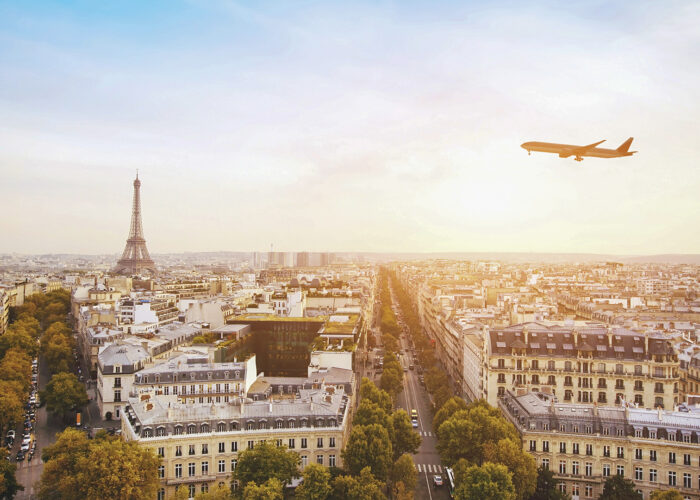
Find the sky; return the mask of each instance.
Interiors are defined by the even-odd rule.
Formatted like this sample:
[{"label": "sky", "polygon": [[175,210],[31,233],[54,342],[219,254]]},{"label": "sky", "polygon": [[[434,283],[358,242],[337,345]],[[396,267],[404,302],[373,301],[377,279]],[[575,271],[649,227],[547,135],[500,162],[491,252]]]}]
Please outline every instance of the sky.
[{"label": "sky", "polygon": [[[540,2],[510,1],[242,2],[223,0],[0,2],[0,201],[0,253],[121,253],[129,230],[133,179],[138,168],[141,181],[143,228],[150,252],[223,251],[320,251],[445,252],[450,251],[575,252],[635,255],[700,252],[700,63],[700,3],[693,1]],[[606,139],[601,147],[615,148],[631,135],[636,156],[624,158],[574,160],[520,149],[524,141],[546,141],[585,145]]]}]

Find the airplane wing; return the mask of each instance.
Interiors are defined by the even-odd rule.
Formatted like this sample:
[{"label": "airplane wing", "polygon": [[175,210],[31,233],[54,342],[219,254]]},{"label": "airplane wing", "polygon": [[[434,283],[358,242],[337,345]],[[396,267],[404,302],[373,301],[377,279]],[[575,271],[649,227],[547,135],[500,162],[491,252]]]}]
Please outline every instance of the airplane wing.
[{"label": "airplane wing", "polygon": [[589,150],[590,149],[594,148],[604,142],[605,142],[605,140],[601,140],[601,141],[588,145],[577,148],[574,151],[578,154],[582,154]]}]

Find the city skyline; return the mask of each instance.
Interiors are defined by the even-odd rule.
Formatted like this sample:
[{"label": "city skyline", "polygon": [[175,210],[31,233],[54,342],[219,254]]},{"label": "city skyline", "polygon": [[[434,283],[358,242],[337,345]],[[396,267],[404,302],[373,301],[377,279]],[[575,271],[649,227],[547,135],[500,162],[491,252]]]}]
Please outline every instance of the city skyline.
[{"label": "city skyline", "polygon": [[[119,253],[128,232],[133,177],[141,171],[144,234],[152,254],[207,250],[280,251],[435,252],[537,252],[639,255],[700,253],[697,194],[700,184],[695,158],[700,72],[696,65],[700,8],[691,2],[551,5],[537,2],[526,5],[466,3],[359,4],[250,6],[229,1],[95,5],[44,2],[0,5],[0,60],[4,68],[0,84],[0,197],[11,211],[0,223],[0,253]],[[585,144],[604,139],[617,144],[634,135],[636,157],[578,162],[549,155],[527,155],[519,146],[526,139]]]}]

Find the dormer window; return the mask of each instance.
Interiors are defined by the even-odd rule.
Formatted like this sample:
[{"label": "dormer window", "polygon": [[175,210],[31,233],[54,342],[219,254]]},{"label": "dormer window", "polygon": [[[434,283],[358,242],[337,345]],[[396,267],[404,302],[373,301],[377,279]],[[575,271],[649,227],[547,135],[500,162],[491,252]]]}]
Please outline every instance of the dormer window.
[{"label": "dormer window", "polygon": [[208,372],[207,375],[208,379],[211,380],[212,378],[212,372]]}]

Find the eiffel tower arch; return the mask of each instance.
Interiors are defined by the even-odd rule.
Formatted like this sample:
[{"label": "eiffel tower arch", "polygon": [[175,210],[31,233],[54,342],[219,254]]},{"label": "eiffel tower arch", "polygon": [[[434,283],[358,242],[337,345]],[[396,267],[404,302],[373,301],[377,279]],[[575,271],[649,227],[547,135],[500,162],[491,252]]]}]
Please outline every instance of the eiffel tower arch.
[{"label": "eiffel tower arch", "polygon": [[145,272],[156,274],[156,268],[154,263],[149,254],[143,232],[141,217],[140,188],[141,183],[137,175],[133,183],[134,189],[132,212],[130,231],[123,254],[112,271],[113,273],[126,275],[139,274]]}]

